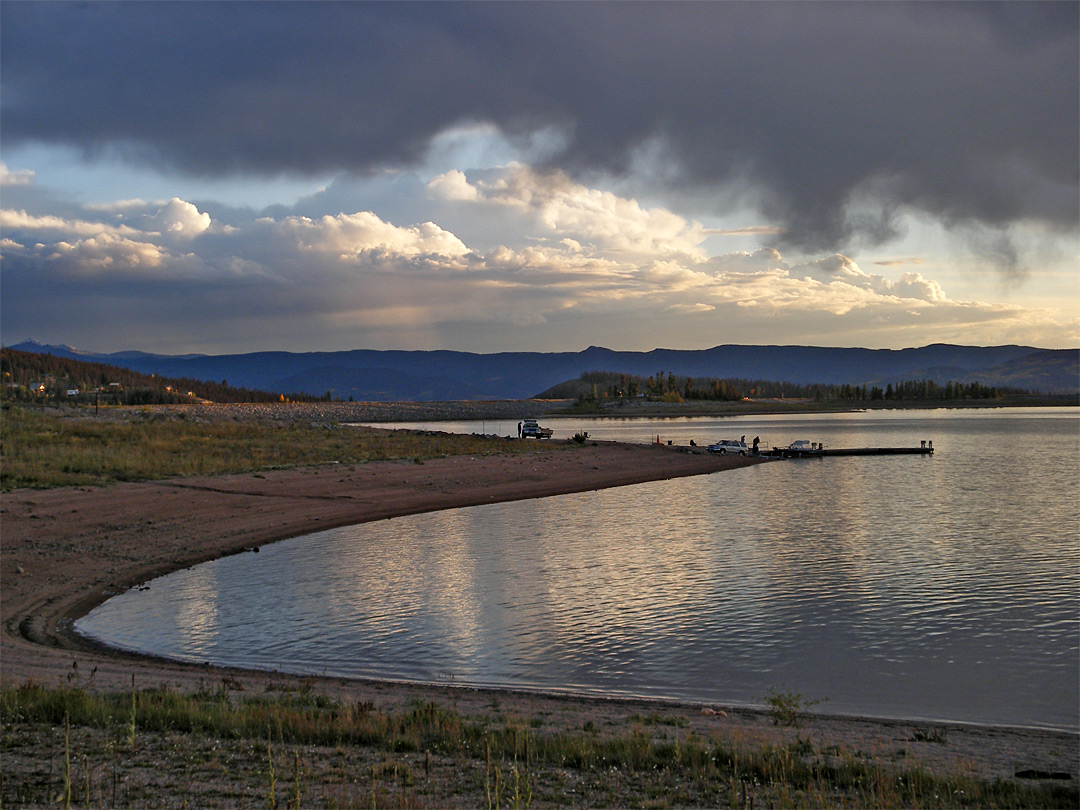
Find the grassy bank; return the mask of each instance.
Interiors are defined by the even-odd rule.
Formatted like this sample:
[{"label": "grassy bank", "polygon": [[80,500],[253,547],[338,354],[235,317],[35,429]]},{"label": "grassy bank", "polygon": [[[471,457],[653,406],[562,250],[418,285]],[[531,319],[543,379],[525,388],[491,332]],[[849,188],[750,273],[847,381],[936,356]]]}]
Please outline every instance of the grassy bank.
[{"label": "grassy bank", "polygon": [[196,421],[185,417],[184,411],[168,413],[153,409],[115,408],[94,418],[91,411],[57,411],[5,406],[0,421],[0,487],[5,491],[20,487],[43,488],[248,472],[285,467],[334,463],[354,464],[387,459],[423,459],[451,455],[531,452],[559,445],[472,436],[385,430],[296,421],[258,420]]},{"label": "grassy bank", "polygon": [[384,807],[700,806],[735,807],[1065,807],[1078,805],[1077,789],[1009,781],[986,782],[959,775],[931,774],[905,766],[902,754],[878,758],[804,738],[785,746],[762,746],[684,731],[679,717],[639,716],[631,729],[563,728],[552,717],[509,717],[494,699],[487,713],[467,715],[450,706],[422,701],[396,712],[379,711],[370,704],[334,701],[306,689],[246,696],[232,680],[190,695],[161,689],[102,695],[80,687],[48,688],[30,685],[0,690],[3,768],[0,796],[5,807],[22,804],[100,807],[145,806]]}]

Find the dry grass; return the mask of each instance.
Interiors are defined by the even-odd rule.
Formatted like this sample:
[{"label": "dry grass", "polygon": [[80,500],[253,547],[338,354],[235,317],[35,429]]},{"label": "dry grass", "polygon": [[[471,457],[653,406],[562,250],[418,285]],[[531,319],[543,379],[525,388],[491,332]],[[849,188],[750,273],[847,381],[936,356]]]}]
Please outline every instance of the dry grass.
[{"label": "dry grass", "polygon": [[1068,807],[1078,805],[1077,789],[980,781],[969,777],[932,775],[897,763],[839,749],[821,750],[805,739],[785,746],[749,745],[715,735],[703,736],[653,723],[615,731],[553,729],[499,713],[467,715],[433,702],[416,702],[406,709],[386,713],[369,704],[335,701],[308,690],[243,697],[225,683],[192,695],[159,689],[99,695],[79,687],[46,688],[30,685],[0,690],[3,772],[0,799],[5,806],[56,802],[94,807],[145,806],[386,807],[694,806],[767,807]]},{"label": "dry grass", "polygon": [[235,473],[337,462],[351,464],[390,459],[424,459],[452,455],[480,455],[530,452],[562,445],[472,436],[294,422],[262,421],[234,421],[198,422],[150,409],[112,409],[106,416],[95,418],[90,410],[76,415],[11,406],[4,408],[0,422],[0,489],[59,487]]}]

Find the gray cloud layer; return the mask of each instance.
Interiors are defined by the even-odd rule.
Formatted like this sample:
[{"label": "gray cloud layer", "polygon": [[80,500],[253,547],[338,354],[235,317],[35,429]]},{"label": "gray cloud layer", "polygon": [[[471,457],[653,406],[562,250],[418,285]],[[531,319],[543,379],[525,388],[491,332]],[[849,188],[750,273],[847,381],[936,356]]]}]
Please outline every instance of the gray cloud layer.
[{"label": "gray cloud layer", "polygon": [[[560,135],[549,162],[572,173],[652,171],[653,179],[714,199],[718,210],[739,194],[785,227],[781,242],[811,250],[835,250],[854,240],[881,241],[894,233],[897,211],[909,206],[989,241],[1014,223],[1035,221],[1062,232],[1077,228],[1080,194],[1078,99],[1078,3],[480,3],[139,3],[83,4],[4,2],[0,49],[3,137],[8,144],[39,141],[119,154],[200,174],[359,171],[420,160],[436,134],[464,122],[489,122],[522,139],[546,128]],[[1010,259],[1008,241],[996,240],[1004,263]]]}]

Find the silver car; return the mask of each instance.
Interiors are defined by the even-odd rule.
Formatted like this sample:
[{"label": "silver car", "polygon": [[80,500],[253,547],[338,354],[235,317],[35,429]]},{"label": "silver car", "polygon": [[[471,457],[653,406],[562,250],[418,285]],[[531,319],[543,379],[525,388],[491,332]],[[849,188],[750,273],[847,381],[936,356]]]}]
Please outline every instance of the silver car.
[{"label": "silver car", "polygon": [[737,440],[721,440],[707,447],[707,451],[719,454],[727,454],[748,455],[748,447],[743,441]]}]

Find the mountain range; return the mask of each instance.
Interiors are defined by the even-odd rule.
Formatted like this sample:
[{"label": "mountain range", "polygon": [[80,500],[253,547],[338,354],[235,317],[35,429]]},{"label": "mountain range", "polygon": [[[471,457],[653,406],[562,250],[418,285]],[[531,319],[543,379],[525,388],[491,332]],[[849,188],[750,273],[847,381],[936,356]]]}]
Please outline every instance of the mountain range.
[{"label": "mountain range", "polygon": [[149,374],[226,382],[233,386],[271,391],[298,391],[360,401],[408,401],[526,399],[588,371],[609,371],[644,376],[671,373],[696,377],[734,378],[803,383],[884,385],[905,380],[931,379],[938,383],[976,381],[989,386],[1005,385],[1048,394],[1080,393],[1080,349],[1049,350],[1015,345],[980,347],[939,344],[897,350],[800,346],[724,345],[702,350],[657,349],[647,352],[618,351],[594,346],[580,352],[505,352],[485,354],[440,350],[435,351],[355,350],[298,353],[281,351],[218,355],[169,355],[130,351],[102,354],[63,345],[48,345],[29,340],[10,348],[120,366]]}]

